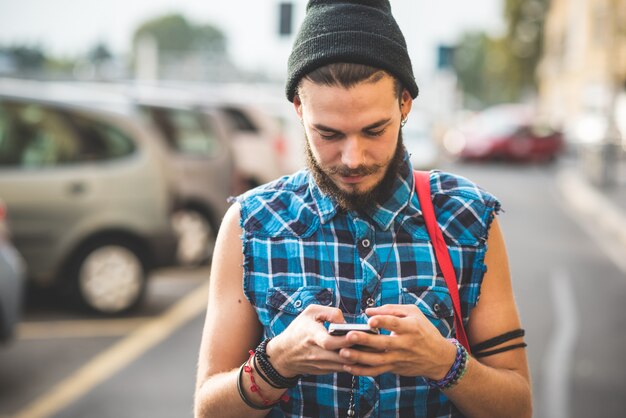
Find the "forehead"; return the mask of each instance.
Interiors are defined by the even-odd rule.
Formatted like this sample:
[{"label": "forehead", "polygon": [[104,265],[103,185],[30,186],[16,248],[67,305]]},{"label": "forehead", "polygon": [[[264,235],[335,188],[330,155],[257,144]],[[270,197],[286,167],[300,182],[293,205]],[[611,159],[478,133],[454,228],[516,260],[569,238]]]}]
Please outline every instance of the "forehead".
[{"label": "forehead", "polygon": [[366,81],[360,82],[348,88],[337,85],[330,86],[322,84],[317,84],[307,79],[302,80],[299,90],[302,106],[303,116],[311,123],[339,124],[348,121],[361,122],[366,125],[378,120],[391,117],[398,108],[398,100],[396,95],[394,79],[389,76],[385,76],[376,82]]}]

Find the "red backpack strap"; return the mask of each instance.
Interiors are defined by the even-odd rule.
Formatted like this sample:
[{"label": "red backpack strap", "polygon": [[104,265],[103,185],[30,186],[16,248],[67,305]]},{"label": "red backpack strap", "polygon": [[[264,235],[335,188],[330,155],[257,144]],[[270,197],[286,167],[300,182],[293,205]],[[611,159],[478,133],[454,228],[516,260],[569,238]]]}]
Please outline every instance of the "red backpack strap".
[{"label": "red backpack strap", "polygon": [[460,300],[454,267],[451,261],[449,252],[443,237],[442,232],[437,222],[431,197],[430,182],[430,173],[423,171],[414,171],[415,186],[428,233],[435,251],[437,261],[441,269],[453,303],[455,327],[458,341],[471,353],[469,344],[463,323],[460,306]]}]

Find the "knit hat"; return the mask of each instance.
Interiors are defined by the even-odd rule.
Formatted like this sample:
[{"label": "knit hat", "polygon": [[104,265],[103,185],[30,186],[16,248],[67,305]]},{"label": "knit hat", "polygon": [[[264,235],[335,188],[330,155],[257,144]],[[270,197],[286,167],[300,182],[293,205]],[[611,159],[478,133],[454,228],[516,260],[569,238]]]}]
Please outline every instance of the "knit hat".
[{"label": "knit hat", "polygon": [[309,0],[306,10],[306,16],[296,37],[288,63],[288,75],[286,87],[286,94],[289,101],[293,101],[298,84],[303,77],[314,70],[329,64],[342,62],[368,65],[385,70],[397,77],[413,98],[417,97],[418,91],[404,37],[391,13],[390,0]]}]

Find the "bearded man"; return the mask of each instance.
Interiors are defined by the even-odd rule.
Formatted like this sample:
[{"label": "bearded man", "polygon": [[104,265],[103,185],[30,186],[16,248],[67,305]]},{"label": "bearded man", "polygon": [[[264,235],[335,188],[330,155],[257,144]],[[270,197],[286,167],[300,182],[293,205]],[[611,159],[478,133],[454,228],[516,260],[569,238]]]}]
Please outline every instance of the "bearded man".
[{"label": "bearded man", "polygon": [[[309,0],[306,17],[290,55],[286,93],[302,122],[306,136],[307,169],[250,191],[236,198],[220,229],[212,265],[209,301],[200,351],[195,404],[195,417],[465,417],[531,417],[531,396],[527,359],[512,289],[505,246],[496,216],[501,205],[496,198],[463,177],[432,170],[428,178],[437,223],[442,231],[455,275],[455,290],[447,286],[425,223],[425,208],[416,194],[416,181],[400,130],[418,93],[404,39],[387,0]],[[338,337],[327,332],[331,324],[365,324],[381,333],[352,331]],[[459,340],[460,328],[466,329],[472,355]],[[456,322],[453,292],[459,295],[460,311]]]}]

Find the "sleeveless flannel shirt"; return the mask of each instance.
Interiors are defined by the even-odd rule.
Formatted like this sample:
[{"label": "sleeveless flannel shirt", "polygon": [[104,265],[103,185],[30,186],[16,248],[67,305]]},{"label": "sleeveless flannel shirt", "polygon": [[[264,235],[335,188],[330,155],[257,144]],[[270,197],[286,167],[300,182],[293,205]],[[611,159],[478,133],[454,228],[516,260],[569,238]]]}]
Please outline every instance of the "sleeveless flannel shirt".
[{"label": "sleeveless flannel shirt", "polygon": [[[244,293],[256,310],[266,337],[272,337],[282,332],[298,314],[311,304],[339,307],[339,294],[347,311],[343,313],[347,322],[366,323],[366,300],[375,288],[384,263],[388,263],[374,298],[377,306],[388,304],[415,304],[446,338],[455,336],[452,303],[444,278],[437,264],[420,209],[409,160],[406,156],[387,200],[360,213],[341,210],[332,199],[320,190],[306,169],[250,191],[236,199],[241,204],[241,219],[244,260]],[[437,218],[447,244],[457,276],[463,320],[467,324],[471,310],[477,303],[485,270],[484,259],[489,226],[500,205],[494,197],[463,177],[433,170],[430,174],[431,192]],[[440,390],[428,387],[423,377],[406,377],[388,373],[375,377],[358,377],[355,398],[358,417],[460,417],[460,413]],[[351,389],[351,375],[343,372],[319,376],[304,375],[297,387],[289,390],[290,400],[277,406],[268,413],[268,417],[346,417]]]}]

